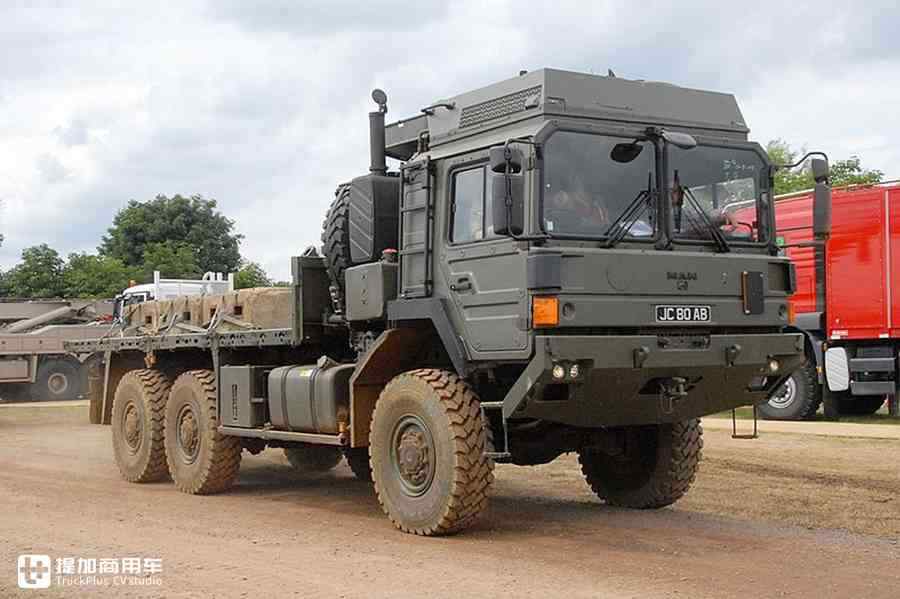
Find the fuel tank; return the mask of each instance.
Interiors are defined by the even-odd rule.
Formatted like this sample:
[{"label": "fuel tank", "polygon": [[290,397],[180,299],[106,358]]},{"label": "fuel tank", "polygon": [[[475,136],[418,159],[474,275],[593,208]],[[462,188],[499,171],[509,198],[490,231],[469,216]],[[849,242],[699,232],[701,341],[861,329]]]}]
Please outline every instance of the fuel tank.
[{"label": "fuel tank", "polygon": [[276,368],[271,371],[268,377],[268,397],[270,420],[274,428],[282,430],[301,432],[329,434],[338,434],[340,422],[348,422],[349,406],[349,380],[354,368],[354,364],[340,364],[323,368],[313,365],[295,365]]}]

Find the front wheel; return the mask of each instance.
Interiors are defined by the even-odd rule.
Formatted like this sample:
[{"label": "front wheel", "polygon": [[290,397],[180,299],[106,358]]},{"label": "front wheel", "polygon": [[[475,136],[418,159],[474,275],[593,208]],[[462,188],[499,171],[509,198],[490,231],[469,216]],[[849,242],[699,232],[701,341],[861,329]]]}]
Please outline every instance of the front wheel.
[{"label": "front wheel", "polygon": [[626,427],[624,444],[619,452],[612,453],[598,448],[586,447],[579,450],[579,460],[585,479],[596,495],[610,505],[638,509],[654,509],[670,505],[682,497],[693,483],[702,455],[702,429],[698,418],[671,424]]},{"label": "front wheel", "polygon": [[376,403],[370,435],[371,468],[377,497],[384,511],[397,528],[405,532],[427,536],[451,534],[470,526],[486,508],[488,489],[493,480],[493,461],[485,455],[487,437],[478,400],[470,386],[453,373],[434,369],[420,369],[398,375],[387,384]]},{"label": "front wheel", "polygon": [[813,418],[822,401],[821,390],[818,381],[818,375],[814,366],[806,364],[791,375],[787,381],[774,391],[767,402],[759,405],[758,410],[762,418],[768,420],[809,420]]}]

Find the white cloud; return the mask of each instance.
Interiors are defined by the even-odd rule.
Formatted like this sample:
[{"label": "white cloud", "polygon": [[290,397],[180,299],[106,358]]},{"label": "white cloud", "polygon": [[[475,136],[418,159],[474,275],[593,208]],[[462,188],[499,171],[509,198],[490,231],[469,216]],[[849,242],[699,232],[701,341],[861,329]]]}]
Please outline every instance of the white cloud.
[{"label": "white cloud", "polygon": [[407,117],[434,100],[514,75],[519,69],[546,66],[604,73],[611,66],[620,76],[651,79],[736,93],[757,141],[781,137],[797,145],[821,148],[839,158],[858,153],[865,164],[898,176],[897,153],[891,143],[900,128],[895,109],[900,91],[900,44],[894,35],[900,20],[892,4],[790,3],[733,7],[711,2],[650,3],[557,1],[553,3],[477,2],[314,2],[266,1],[139,5],[88,4],[5,7],[0,29],[0,48],[7,59],[0,64],[0,226],[7,239],[0,251],[0,267],[10,267],[23,247],[46,242],[63,252],[94,249],[116,210],[132,199],[147,200],[159,193],[203,194],[216,199],[246,237],[242,250],[247,258],[261,262],[276,278],[288,278],[290,255],[318,242],[320,223],[337,184],[365,171],[368,163],[367,124],[370,88],[380,85],[390,94],[390,117]]}]

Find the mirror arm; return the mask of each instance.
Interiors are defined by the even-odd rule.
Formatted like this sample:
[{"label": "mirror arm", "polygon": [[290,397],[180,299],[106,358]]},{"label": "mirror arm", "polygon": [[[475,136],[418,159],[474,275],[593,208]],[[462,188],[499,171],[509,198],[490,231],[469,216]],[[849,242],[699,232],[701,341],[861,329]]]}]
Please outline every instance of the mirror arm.
[{"label": "mirror arm", "polygon": [[793,164],[774,164],[772,165],[775,170],[778,170],[795,168],[801,165],[809,158],[813,156],[818,156],[823,158],[826,162],[830,164],[829,158],[824,152],[818,151],[812,151],[807,153]]}]

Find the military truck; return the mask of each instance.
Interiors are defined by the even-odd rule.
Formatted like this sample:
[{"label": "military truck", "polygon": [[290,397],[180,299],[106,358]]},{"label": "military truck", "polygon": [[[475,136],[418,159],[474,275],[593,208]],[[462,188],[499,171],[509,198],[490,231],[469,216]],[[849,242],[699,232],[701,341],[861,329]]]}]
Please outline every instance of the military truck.
[{"label": "military truck", "polygon": [[[665,507],[681,498],[693,481],[702,455],[700,416],[765,400],[804,359],[804,336],[789,326],[788,297],[794,290],[794,270],[775,244],[771,165],[760,145],[747,141],[748,130],[733,96],[664,84],[543,69],[427,105],[419,114],[384,126],[388,99],[380,89],[371,94],[379,109],[370,114],[371,172],[339,186],[324,223],[323,248],[292,258],[292,287],[141,304],[129,312],[121,334],[103,340],[72,342],[71,350],[103,352],[105,368],[93,373],[93,401],[102,406],[121,476],[136,483],[171,477],[178,490],[195,495],[225,491],[235,482],[243,452],[282,447],[295,468],[329,470],[345,456],[356,477],[374,481],[374,491],[389,520],[404,532],[435,536],[465,529],[485,508],[495,462],[536,465],[573,451],[592,490],[610,505],[641,509]],[[815,165],[819,181],[817,235],[827,234],[829,196],[826,162]],[[730,205],[756,206],[752,222],[731,222]],[[401,161],[398,170],[388,171],[386,158]]]}]

